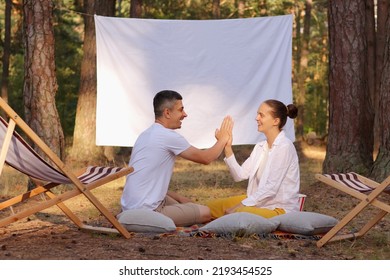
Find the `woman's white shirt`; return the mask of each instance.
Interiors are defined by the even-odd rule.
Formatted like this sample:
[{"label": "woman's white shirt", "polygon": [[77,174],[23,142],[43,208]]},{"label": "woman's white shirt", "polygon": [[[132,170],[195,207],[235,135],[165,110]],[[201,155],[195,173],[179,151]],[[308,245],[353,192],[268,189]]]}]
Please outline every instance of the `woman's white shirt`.
[{"label": "woman's white shirt", "polygon": [[[298,198],[300,183],[299,163],[296,150],[291,140],[285,136],[284,131],[281,131],[275,140],[270,150],[266,141],[256,144],[249,158],[241,165],[239,165],[234,155],[224,159],[235,182],[248,179],[247,198],[242,201],[242,204],[246,206],[253,206],[270,209],[283,208],[286,212],[297,211],[299,210]],[[261,175],[259,180],[257,174],[260,166]]]}]

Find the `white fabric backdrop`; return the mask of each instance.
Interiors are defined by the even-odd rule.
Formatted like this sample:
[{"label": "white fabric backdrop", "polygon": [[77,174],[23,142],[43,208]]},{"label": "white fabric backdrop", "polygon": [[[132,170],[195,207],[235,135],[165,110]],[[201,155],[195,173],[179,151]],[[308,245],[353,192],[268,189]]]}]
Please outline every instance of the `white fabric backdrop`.
[{"label": "white fabric backdrop", "polygon": [[[185,136],[190,143],[199,148],[207,148],[215,143],[214,133],[225,115],[230,114],[235,121],[234,134],[234,144],[255,144],[264,137],[257,129],[255,118],[258,107],[263,100],[274,98],[288,104],[292,102],[291,76],[292,42],[292,14],[284,16],[221,20],[164,20],[119,18],[95,16],[97,52],[97,98],[96,139],[97,145],[118,146],[132,146],[139,134],[154,122],[152,99],[159,90],[168,89],[178,91],[183,97],[183,104],[188,115],[178,132]],[[286,134],[295,141],[293,123],[290,119],[286,126]]]}]

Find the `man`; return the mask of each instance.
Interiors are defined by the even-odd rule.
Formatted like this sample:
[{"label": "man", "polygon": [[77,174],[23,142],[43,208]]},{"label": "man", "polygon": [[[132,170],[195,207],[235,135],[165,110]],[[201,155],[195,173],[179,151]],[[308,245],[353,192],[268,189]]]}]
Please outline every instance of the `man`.
[{"label": "man", "polygon": [[182,97],[179,93],[169,90],[164,90],[157,93],[153,100],[155,122],[139,136],[132,150],[129,166],[134,167],[134,172],[127,176],[125,187],[122,195],[121,202],[123,210],[136,209],[150,209],[161,213],[171,218],[177,226],[187,226],[207,222],[211,219],[210,209],[206,206],[195,204],[188,199],[176,193],[168,191],[169,184],[173,171],[176,156],[202,164],[208,164],[219,157],[232,133],[233,122],[230,116],[224,118],[220,128],[215,131],[216,143],[211,148],[202,150],[190,145],[186,139],[174,130],[181,128],[182,120],[187,116],[182,101]]}]

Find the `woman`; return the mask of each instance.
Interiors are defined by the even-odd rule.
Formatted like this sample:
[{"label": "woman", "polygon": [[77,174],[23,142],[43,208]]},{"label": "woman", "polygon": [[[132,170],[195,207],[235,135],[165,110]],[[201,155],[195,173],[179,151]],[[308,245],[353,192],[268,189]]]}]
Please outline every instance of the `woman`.
[{"label": "woman", "polygon": [[239,181],[249,179],[248,183],[247,194],[228,198],[214,200],[208,203],[211,213],[213,219],[235,212],[247,212],[259,215],[267,218],[293,211],[299,211],[298,198],[300,181],[299,164],[296,150],[291,140],[287,138],[283,129],[288,118],[296,118],[298,111],[295,105],[291,104],[286,106],[281,102],[277,100],[267,100],[261,104],[258,110],[256,119],[258,126],[258,131],[264,133],[266,140],[256,144],[249,158],[240,166],[236,160],[232,148],[232,138],[227,144],[225,148],[225,161],[234,180]]}]

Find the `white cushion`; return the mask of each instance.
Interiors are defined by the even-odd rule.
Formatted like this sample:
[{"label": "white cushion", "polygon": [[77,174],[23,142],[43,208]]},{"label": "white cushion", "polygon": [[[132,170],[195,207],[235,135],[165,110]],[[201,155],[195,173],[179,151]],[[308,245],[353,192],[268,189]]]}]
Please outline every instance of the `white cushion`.
[{"label": "white cushion", "polygon": [[215,220],[200,228],[200,230],[208,231],[217,233],[222,234],[229,234],[236,235],[245,236],[253,234],[257,234],[268,233],[273,231],[279,226],[279,222],[270,220],[265,218],[258,215],[253,214],[244,212],[237,212],[239,213],[234,213],[223,216]]},{"label": "white cushion", "polygon": [[128,231],[137,232],[148,232],[159,233],[176,230],[176,227],[172,219],[160,213],[151,210],[139,209],[135,209],[133,210],[127,210],[122,212],[117,216],[118,220]]},{"label": "white cushion", "polygon": [[307,235],[312,235],[326,233],[339,222],[336,218],[326,215],[313,212],[292,212],[273,217],[269,220],[277,221],[281,223],[277,229],[281,231],[298,234]]}]

